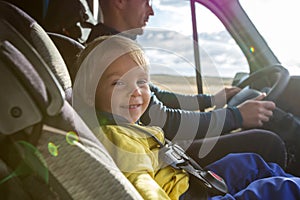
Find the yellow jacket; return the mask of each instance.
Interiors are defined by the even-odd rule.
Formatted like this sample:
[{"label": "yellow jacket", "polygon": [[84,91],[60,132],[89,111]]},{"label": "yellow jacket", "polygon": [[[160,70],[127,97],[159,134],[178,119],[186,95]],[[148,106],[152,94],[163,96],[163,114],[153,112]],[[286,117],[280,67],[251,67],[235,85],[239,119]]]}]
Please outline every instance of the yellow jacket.
[{"label": "yellow jacket", "polygon": [[96,135],[107,149],[117,164],[124,174],[140,193],[144,199],[155,200],[172,199],[177,200],[188,188],[188,182],[189,180],[188,175],[185,171],[172,168],[171,166],[167,166],[161,167],[158,158],[159,145],[156,140],[143,132],[146,131],[152,134],[163,143],[165,143],[163,131],[158,127],[150,127],[133,124],[127,124],[126,126],[110,125],[101,126],[102,130],[100,133],[95,133]]}]

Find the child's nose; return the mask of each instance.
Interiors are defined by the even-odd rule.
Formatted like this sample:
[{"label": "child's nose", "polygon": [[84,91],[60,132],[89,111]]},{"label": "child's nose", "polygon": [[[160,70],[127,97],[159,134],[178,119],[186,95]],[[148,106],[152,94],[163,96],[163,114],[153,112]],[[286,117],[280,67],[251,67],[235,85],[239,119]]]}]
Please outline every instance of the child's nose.
[{"label": "child's nose", "polygon": [[140,88],[136,86],[132,91],[131,96],[135,97],[140,96],[141,96],[141,92]]}]

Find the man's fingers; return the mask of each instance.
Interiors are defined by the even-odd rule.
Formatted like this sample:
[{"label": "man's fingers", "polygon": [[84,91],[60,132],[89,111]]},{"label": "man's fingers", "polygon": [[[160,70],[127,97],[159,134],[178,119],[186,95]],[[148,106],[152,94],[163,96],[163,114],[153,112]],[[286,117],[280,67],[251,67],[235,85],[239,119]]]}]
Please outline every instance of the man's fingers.
[{"label": "man's fingers", "polygon": [[265,113],[265,116],[270,117],[274,116],[273,115],[273,112],[269,110],[268,109]]},{"label": "man's fingers", "polygon": [[274,110],[276,108],[276,104],[274,102],[270,101],[264,101],[260,103],[263,103],[264,108],[268,110]]},{"label": "man's fingers", "polygon": [[256,100],[262,100],[266,97],[266,93],[263,93],[260,95],[253,99]]},{"label": "man's fingers", "polygon": [[271,116],[263,115],[260,117],[260,121],[264,122],[268,122],[270,117]]}]

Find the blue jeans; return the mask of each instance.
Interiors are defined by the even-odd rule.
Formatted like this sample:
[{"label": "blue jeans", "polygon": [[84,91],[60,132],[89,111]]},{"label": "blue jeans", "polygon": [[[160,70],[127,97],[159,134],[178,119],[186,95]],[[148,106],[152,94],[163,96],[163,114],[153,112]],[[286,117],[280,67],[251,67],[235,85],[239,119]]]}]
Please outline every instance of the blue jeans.
[{"label": "blue jeans", "polygon": [[280,200],[285,199],[294,200],[300,200],[300,179],[284,172],[284,170],[275,163],[266,163],[259,155],[252,153],[240,153],[238,154],[230,154],[206,167],[206,169],[210,170],[223,177],[228,187],[228,193],[224,196],[216,196],[209,198],[212,200],[230,200],[235,199],[250,200],[254,200],[258,199],[263,200]]}]

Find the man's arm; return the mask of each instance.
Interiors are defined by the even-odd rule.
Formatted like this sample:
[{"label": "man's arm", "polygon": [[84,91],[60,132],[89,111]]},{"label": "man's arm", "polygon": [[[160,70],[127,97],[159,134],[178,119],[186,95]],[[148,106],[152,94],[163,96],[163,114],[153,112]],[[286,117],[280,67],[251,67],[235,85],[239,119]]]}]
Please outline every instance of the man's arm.
[{"label": "man's arm", "polygon": [[168,108],[153,95],[150,103],[147,110],[141,118],[141,122],[147,125],[152,125],[162,127],[165,133],[165,136],[169,139],[174,139],[178,140],[185,139],[201,139],[205,137],[205,136],[210,137],[217,136],[230,131],[241,127],[243,122],[241,115],[238,109],[235,107],[221,109],[217,109],[210,112],[188,111],[181,110]]},{"label": "man's arm", "polygon": [[153,84],[150,84],[150,88],[151,90],[160,101],[166,106],[170,108],[176,109],[191,110],[203,110],[212,106],[212,100],[211,95],[201,94],[196,94],[192,95],[182,94],[175,93],[164,90],[162,90]]}]

